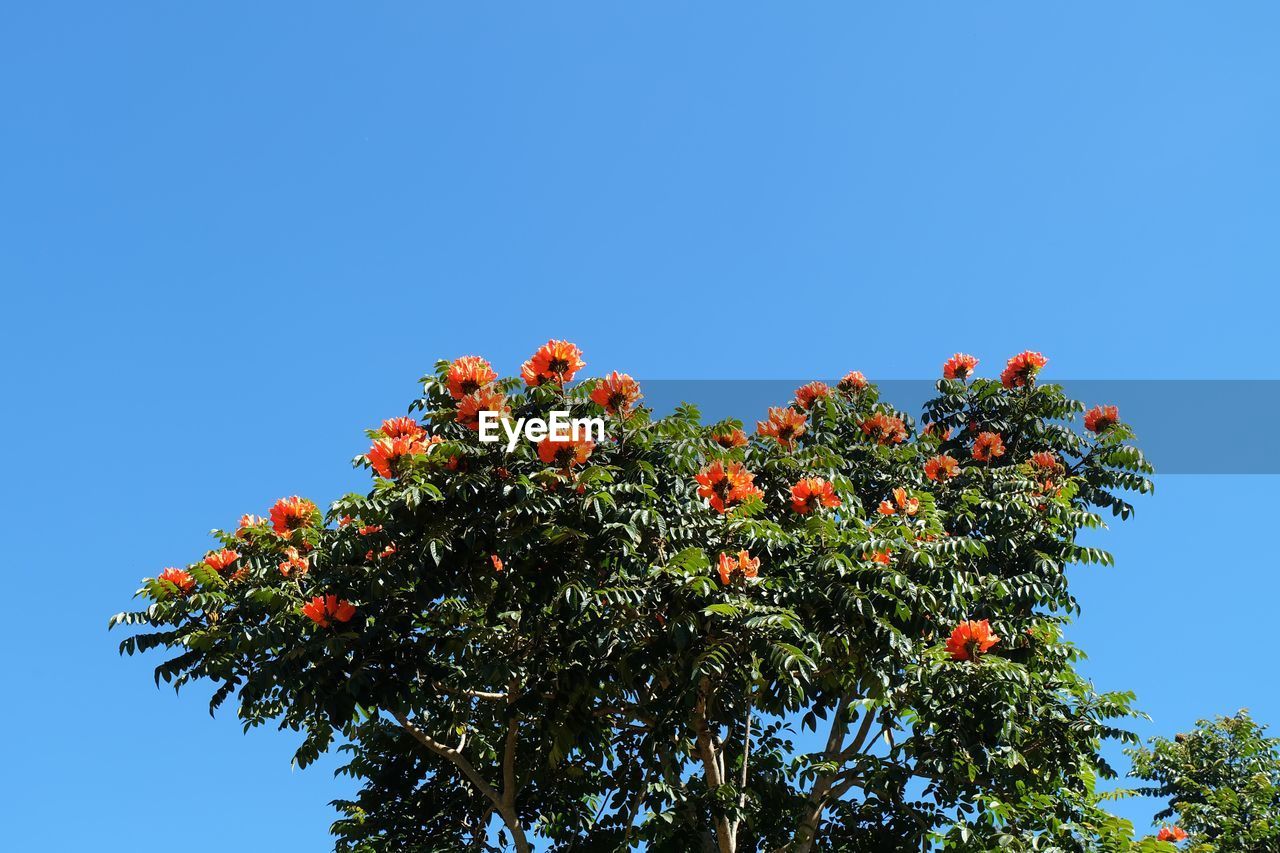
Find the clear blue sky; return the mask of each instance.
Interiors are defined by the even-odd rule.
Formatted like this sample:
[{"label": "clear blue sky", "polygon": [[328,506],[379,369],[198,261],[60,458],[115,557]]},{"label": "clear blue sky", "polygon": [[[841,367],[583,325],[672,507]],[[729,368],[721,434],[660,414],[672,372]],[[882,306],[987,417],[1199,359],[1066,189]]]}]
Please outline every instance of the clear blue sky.
[{"label": "clear blue sky", "polygon": [[[833,376],[855,367],[873,378],[926,377],[955,349],[979,354],[987,371],[1026,346],[1051,356],[1050,375],[1092,378],[1274,378],[1280,241],[1280,6],[1272,2],[887,4],[808,3],[46,2],[10,3],[0,14],[0,281],[4,288],[4,517],[3,776],[7,844],[18,850],[224,851],[229,838],[254,838],[243,850],[324,850],[334,764],[291,772],[292,736],[260,731],[244,738],[231,714],[211,721],[198,697],[152,689],[147,662],[118,659],[104,625],[145,575],[203,554],[207,530],[297,491],[325,501],[364,482],[345,462],[363,449],[361,429],[401,410],[436,358],[481,352],[507,372],[551,335],[579,341],[593,371],[621,369],[643,378]],[[1101,688],[1134,688],[1161,733],[1245,705],[1280,723],[1272,608],[1280,587],[1275,564],[1255,542],[1272,536],[1273,477],[1164,477],[1136,520],[1107,539],[1118,568],[1075,570],[1086,613],[1076,633]],[[1247,410],[1214,414],[1211,444],[1254,428]]]}]

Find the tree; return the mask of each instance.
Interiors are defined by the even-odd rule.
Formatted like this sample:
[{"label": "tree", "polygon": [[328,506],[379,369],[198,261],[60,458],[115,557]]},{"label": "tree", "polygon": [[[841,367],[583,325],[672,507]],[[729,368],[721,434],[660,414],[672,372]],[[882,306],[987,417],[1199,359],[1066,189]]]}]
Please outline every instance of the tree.
[{"label": "tree", "polygon": [[[1073,668],[1082,655],[1062,638],[1062,627],[1078,609],[1065,575],[1071,563],[1110,563],[1109,554],[1077,543],[1079,532],[1131,514],[1124,493],[1150,491],[1149,467],[1114,407],[1096,407],[1073,429],[1084,406],[1037,379],[1046,359],[1031,351],[1011,358],[999,381],[973,378],[976,358],[950,358],[920,430],[855,371],[834,386],[811,382],[746,435],[736,420],[707,425],[689,404],[660,419],[638,405],[639,385],[623,374],[571,384],[584,365],[576,346],[552,340],[524,364],[520,379],[500,379],[480,357],[441,362],[406,417],[385,420],[357,462],[375,472],[371,491],[341,498],[324,514],[302,497],[281,499],[265,520],[249,515],[202,561],[143,582],[144,609],[111,620],[134,629],[121,651],[167,650],[155,677],[178,687],[197,679],[216,683],[211,712],[234,695],[246,725],[276,724],[303,734],[295,761],[304,767],[339,739],[361,788],[332,827],[345,851],[530,850],[537,836],[556,851],[730,851],[1129,850],[1132,827],[1101,809],[1093,783],[1114,774],[1098,752],[1132,714],[1129,693],[1097,693]],[[509,427],[557,412],[606,420],[604,440],[553,436],[507,444],[480,440],[498,418]]]},{"label": "tree", "polygon": [[1197,853],[1263,853],[1280,850],[1280,739],[1265,736],[1266,727],[1255,722],[1245,709],[1232,716],[1198,721],[1193,732],[1177,735],[1171,740],[1155,737],[1146,746],[1128,751],[1133,763],[1131,775],[1152,783],[1137,792],[1167,800],[1168,806],[1155,816],[1158,821],[1177,817],[1177,826],[1161,828],[1166,838],[1187,838],[1189,851]]}]

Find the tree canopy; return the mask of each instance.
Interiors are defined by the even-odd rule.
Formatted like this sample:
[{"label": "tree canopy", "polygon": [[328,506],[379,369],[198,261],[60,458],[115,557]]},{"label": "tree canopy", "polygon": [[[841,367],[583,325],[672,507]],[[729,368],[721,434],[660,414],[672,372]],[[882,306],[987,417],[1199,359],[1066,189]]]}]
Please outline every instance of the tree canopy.
[{"label": "tree canopy", "polygon": [[1149,783],[1138,792],[1167,800],[1167,806],[1155,816],[1158,821],[1177,817],[1176,824],[1161,826],[1160,836],[1172,841],[1188,841],[1187,850],[1197,853],[1273,853],[1280,850],[1280,739],[1265,736],[1265,727],[1255,722],[1244,709],[1232,716],[1199,721],[1193,731],[1176,735],[1173,739],[1156,738],[1144,747],[1128,750],[1133,762],[1132,775]]},{"label": "tree canopy", "polygon": [[[301,735],[295,762],[303,767],[337,744],[358,787],[331,828],[342,852],[467,850],[647,851],[1172,850],[1157,840],[1132,842],[1133,827],[1101,808],[1095,782],[1115,774],[1099,752],[1107,739],[1129,740],[1130,693],[1099,693],[1075,670],[1082,653],[1062,638],[1078,608],[1066,578],[1068,565],[1112,562],[1107,552],[1080,543],[1080,534],[1131,514],[1130,495],[1151,491],[1150,467],[1114,406],[1085,407],[1039,377],[1047,359],[1031,351],[1011,358],[998,381],[974,376],[977,360],[961,353],[948,360],[920,424],[888,403],[860,373],[800,387],[792,401],[768,411],[750,436],[736,420],[706,424],[692,404],[661,417],[640,405],[641,387],[625,373],[575,382],[585,365],[577,346],[550,340],[510,379],[474,355],[440,362],[407,412],[369,432],[372,447],[355,461],[374,475],[369,492],[341,497],[324,512],[304,497],[281,498],[264,518],[245,516],[202,560],[143,581],[141,609],[112,618],[130,631],[123,652],[164,651],[155,679],[180,687],[198,679],[216,685],[211,710],[232,699],[246,727],[273,724]],[[604,440],[553,436],[514,444],[480,442],[482,418],[548,418],[553,411],[606,420]]]}]

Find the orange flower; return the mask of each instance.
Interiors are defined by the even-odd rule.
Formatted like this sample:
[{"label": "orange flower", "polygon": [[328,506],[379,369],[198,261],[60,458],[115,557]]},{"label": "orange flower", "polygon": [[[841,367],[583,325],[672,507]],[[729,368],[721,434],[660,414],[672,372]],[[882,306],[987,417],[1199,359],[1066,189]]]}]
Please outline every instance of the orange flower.
[{"label": "orange flower", "polygon": [[559,385],[572,380],[575,374],[586,365],[581,356],[581,350],[575,345],[566,341],[550,340],[539,348],[531,358],[522,365],[521,374],[527,385],[536,386],[548,382]]},{"label": "orange flower", "polygon": [[791,488],[792,508],[796,513],[806,514],[820,507],[834,508],[841,506],[841,500],[836,496],[833,486],[823,478],[803,478]]},{"label": "orange flower", "polygon": [[1040,352],[1025,351],[1009,359],[1005,368],[1001,375],[1001,382],[1005,388],[1023,387],[1033,382],[1037,373],[1047,363],[1047,359]]},{"label": "orange flower", "polygon": [[295,572],[300,577],[306,574],[309,570],[309,564],[306,558],[302,557],[296,548],[290,547],[285,550],[286,560],[279,564],[279,570],[283,576],[288,577]]},{"label": "orange flower", "polygon": [[340,599],[333,595],[317,596],[302,608],[302,612],[317,625],[322,628],[327,628],[335,621],[345,623],[352,619],[356,612],[356,607],[346,600]]},{"label": "orange flower", "polygon": [[410,417],[397,417],[383,420],[380,431],[384,437],[392,439],[397,438],[419,438],[425,434],[425,430],[417,421]]},{"label": "orange flower", "polygon": [[315,504],[309,500],[295,496],[279,499],[271,508],[270,515],[272,525],[277,534],[286,535],[297,529],[313,526],[319,519],[319,512]]},{"label": "orange flower", "polygon": [[382,531],[384,527],[375,524],[363,526],[358,530],[359,535],[364,536],[371,535]]},{"label": "orange flower", "polygon": [[795,404],[805,411],[809,411],[817,400],[829,397],[831,392],[827,384],[819,381],[815,381],[802,386],[795,391]]},{"label": "orange flower", "polygon": [[865,434],[873,438],[881,445],[896,444],[905,441],[906,437],[905,423],[899,418],[881,413],[873,416],[862,422],[861,428]]},{"label": "orange flower", "polygon": [[992,633],[988,620],[979,621],[963,621],[954,629],[946,643],[946,649],[955,661],[975,659],[978,655],[983,654],[1000,641],[999,637]]},{"label": "orange flower", "polygon": [[950,439],[952,435],[953,430],[949,427],[944,430],[940,430],[937,424],[931,423],[926,423],[922,432],[923,435],[930,436],[936,436],[940,442],[944,442]]},{"label": "orange flower", "polygon": [[999,434],[991,432],[982,432],[975,439],[972,450],[972,458],[977,461],[989,461],[994,458],[1002,456],[1005,452],[1005,447]]},{"label": "orange flower", "polygon": [[837,384],[837,388],[842,392],[849,394],[860,392],[866,389],[869,383],[863,374],[857,371],[851,371],[844,376]]},{"label": "orange flower", "polygon": [[796,439],[806,431],[806,419],[804,415],[790,408],[771,407],[769,411],[768,420],[757,422],[757,434],[774,438],[782,447],[793,448]]},{"label": "orange flower", "polygon": [[239,553],[233,550],[227,549],[223,549],[216,552],[211,552],[206,555],[203,562],[210,568],[216,572],[221,573],[239,558]]},{"label": "orange flower", "polygon": [[1101,433],[1119,421],[1118,407],[1114,405],[1097,406],[1089,410],[1085,415],[1084,424],[1089,431],[1096,433]]},{"label": "orange flower", "polygon": [[747,550],[741,550],[736,558],[726,553],[720,553],[718,563],[718,573],[723,584],[728,585],[732,580],[734,575],[739,573],[749,581],[757,578],[760,562],[759,558],[752,559]]},{"label": "orange flower", "polygon": [[236,536],[240,538],[246,538],[252,528],[257,528],[267,523],[267,519],[253,514],[243,514],[239,520],[236,532]]},{"label": "orange flower", "polygon": [[491,554],[490,557],[491,562],[495,571],[500,573],[504,571],[504,561],[496,554]]},{"label": "orange flower", "polygon": [[969,354],[956,353],[943,364],[943,375],[945,379],[951,380],[958,379],[962,380],[967,379],[980,361],[976,358]]},{"label": "orange flower", "polygon": [[399,461],[406,457],[422,455],[426,453],[426,446],[415,438],[404,437],[382,438],[375,440],[370,450],[365,454],[370,465],[381,477],[389,479],[399,474]]},{"label": "orange flower", "polygon": [[591,453],[595,443],[588,440],[576,440],[571,438],[561,439],[549,437],[540,441],[537,446],[538,457],[547,465],[555,465],[567,470],[576,465],[585,464]]},{"label": "orange flower", "polygon": [[925,464],[924,473],[928,479],[938,482],[943,482],[956,476],[959,471],[958,461],[949,455],[941,455],[930,458]]},{"label": "orange flower", "polygon": [[392,557],[397,551],[397,546],[393,543],[384,547],[380,552],[376,552],[372,549],[368,550],[365,555],[365,562],[371,562],[376,559]]},{"label": "orange flower", "polygon": [[699,486],[697,493],[700,497],[708,499],[712,508],[722,514],[727,512],[730,505],[742,502],[750,498],[763,496],[763,492],[754,485],[754,475],[746,470],[741,463],[732,463],[727,469],[721,461],[717,460],[700,472],[695,478]]},{"label": "orange flower", "polygon": [[624,417],[629,415],[637,402],[642,396],[638,383],[631,376],[615,371],[598,383],[591,393],[591,399],[611,414],[620,414]]},{"label": "orange flower", "polygon": [[748,445],[748,440],[744,432],[740,429],[724,429],[720,431],[712,434],[711,439],[718,444],[727,449],[731,449]]},{"label": "orange flower", "polygon": [[500,417],[504,416],[508,411],[505,400],[505,396],[492,388],[486,387],[463,397],[458,402],[456,421],[478,432],[480,428],[480,416],[482,412],[489,411],[498,412]]},{"label": "orange flower", "polygon": [[187,571],[171,567],[165,569],[157,578],[161,581],[166,581],[174,585],[177,589],[179,593],[184,595],[190,592],[195,586],[195,580]]},{"label": "orange flower", "polygon": [[875,563],[888,566],[891,560],[891,549],[885,549],[881,551],[875,552],[870,556],[870,560]]},{"label": "orange flower", "polygon": [[1058,466],[1058,461],[1055,455],[1051,452],[1041,451],[1032,455],[1030,459],[1031,464],[1036,467],[1047,470],[1055,470]]},{"label": "orange flower", "polygon": [[1179,827],[1162,826],[1157,836],[1157,840],[1176,843],[1180,842],[1188,838],[1188,833]]},{"label": "orange flower", "polygon": [[447,373],[446,382],[449,393],[455,400],[459,400],[482,389],[497,379],[497,375],[487,360],[477,356],[463,356],[451,362]]},{"label": "orange flower", "polygon": [[887,516],[894,515],[897,511],[909,516],[917,514],[919,507],[919,500],[909,497],[905,488],[898,487],[893,490],[892,495],[893,501],[886,500],[881,503],[878,510],[880,514]]}]

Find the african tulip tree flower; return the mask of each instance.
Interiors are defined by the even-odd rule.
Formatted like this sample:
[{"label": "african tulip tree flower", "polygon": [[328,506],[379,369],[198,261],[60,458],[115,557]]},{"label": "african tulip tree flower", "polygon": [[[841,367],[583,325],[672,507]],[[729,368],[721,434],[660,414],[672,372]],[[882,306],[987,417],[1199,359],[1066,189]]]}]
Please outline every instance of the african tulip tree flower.
[{"label": "african tulip tree flower", "polygon": [[757,421],[757,434],[763,436],[774,438],[782,446],[789,449],[793,447],[796,439],[806,431],[806,419],[804,415],[790,408],[770,407],[767,421]]},{"label": "african tulip tree flower", "polygon": [[708,499],[713,509],[722,514],[727,512],[729,507],[753,497],[759,497],[764,494],[754,483],[754,475],[746,470],[741,463],[733,463],[726,468],[723,462],[716,460],[698,474],[695,479],[699,486],[697,493],[700,497]]},{"label": "african tulip tree flower", "polygon": [[450,363],[446,378],[448,392],[456,401],[484,388],[497,379],[497,375],[487,360],[477,356],[463,356]]},{"label": "african tulip tree flower", "polygon": [[494,389],[487,387],[463,397],[458,401],[456,421],[476,431],[480,430],[480,416],[482,412],[491,411],[499,413],[500,418],[508,412],[504,395]]},{"label": "african tulip tree flower", "polygon": [[734,557],[726,553],[720,553],[718,563],[718,572],[723,585],[728,585],[736,574],[740,574],[749,581],[757,578],[760,562],[759,558],[752,559],[747,550],[742,550]]},{"label": "african tulip tree flower", "polygon": [[195,581],[188,571],[170,567],[165,569],[158,577],[158,580],[165,581],[174,585],[181,594],[187,594],[195,587]]},{"label": "african tulip tree flower", "polygon": [[1005,388],[1023,387],[1033,382],[1036,375],[1043,366],[1047,363],[1047,359],[1039,352],[1025,351],[1009,359],[1005,368],[1001,375],[1001,382]]},{"label": "african tulip tree flower", "polygon": [[240,538],[246,538],[251,530],[262,526],[266,524],[268,520],[263,517],[251,514],[243,514],[239,520],[236,532],[236,536]]},{"label": "african tulip tree flower", "polygon": [[628,416],[642,395],[638,384],[631,376],[615,371],[598,383],[591,393],[591,399],[611,414],[620,414],[624,417]]},{"label": "african tulip tree flower", "polygon": [[972,450],[972,458],[977,461],[989,461],[1004,454],[1005,448],[1001,436],[993,432],[982,432],[975,439]]},{"label": "african tulip tree flower", "polygon": [[891,555],[892,553],[890,549],[885,549],[880,551],[874,552],[870,555],[869,559],[873,562],[882,565],[889,565],[891,561]]},{"label": "african tulip tree flower", "polygon": [[957,352],[943,364],[943,375],[945,379],[952,380],[958,379],[963,380],[968,378],[979,362],[974,356]]},{"label": "african tulip tree flower", "polygon": [[863,421],[860,426],[864,434],[876,440],[878,444],[885,445],[902,443],[906,439],[907,435],[904,422],[900,418],[882,413],[879,413]]},{"label": "african tulip tree flower", "polygon": [[833,486],[823,478],[803,478],[791,488],[791,499],[793,511],[800,514],[807,514],[821,507],[833,508],[841,506],[841,500],[835,493]]},{"label": "african tulip tree flower", "polygon": [[805,384],[795,391],[795,403],[801,410],[810,411],[817,400],[829,397],[831,392],[828,384],[818,381]]},{"label": "african tulip tree flower", "polygon": [[237,560],[240,556],[238,552],[228,549],[223,549],[216,552],[211,552],[206,555],[203,562],[210,568],[216,572],[221,573]]},{"label": "african tulip tree flower", "polygon": [[1034,467],[1046,470],[1053,470],[1057,469],[1059,464],[1057,457],[1051,452],[1041,451],[1033,454],[1030,458],[1030,462]]},{"label": "african tulip tree flower", "polygon": [[286,559],[279,563],[278,568],[283,576],[288,577],[295,574],[300,577],[306,574],[309,570],[309,564],[306,558],[301,556],[297,548],[290,547],[285,550]]},{"label": "african tulip tree flower", "polygon": [[395,438],[382,438],[375,440],[366,457],[370,465],[381,477],[389,479],[398,475],[399,461],[407,457],[425,455],[427,446],[415,438],[407,437],[397,437]]},{"label": "african tulip tree flower", "polygon": [[936,482],[944,482],[956,476],[959,472],[959,464],[956,459],[948,455],[941,455],[930,458],[925,464],[924,469],[925,476],[929,479]]},{"label": "african tulip tree flower", "polygon": [[490,557],[491,563],[495,571],[500,573],[504,571],[504,561],[496,554],[491,554]]},{"label": "african tulip tree flower", "polygon": [[722,429],[722,430],[712,434],[711,439],[723,448],[730,449],[748,445],[748,440],[744,432],[740,429]]},{"label": "african tulip tree flower", "polygon": [[937,424],[931,423],[926,423],[921,433],[926,436],[935,436],[939,442],[945,442],[951,438],[953,431],[950,427],[944,429],[940,429]]},{"label": "african tulip tree flower", "polygon": [[531,358],[522,365],[521,374],[527,385],[536,386],[546,383],[561,385],[572,380],[577,372],[585,366],[580,349],[570,342],[559,340],[550,340],[539,348]]},{"label": "african tulip tree flower", "polygon": [[349,602],[334,595],[317,596],[302,608],[302,613],[319,627],[327,629],[334,621],[344,623],[350,621],[356,613],[356,607]]},{"label": "african tulip tree flower", "polygon": [[878,510],[881,515],[889,516],[899,512],[907,516],[915,515],[919,509],[919,499],[909,497],[905,488],[899,487],[892,490],[892,501],[886,500],[881,503]]},{"label": "african tulip tree flower", "polygon": [[946,643],[946,650],[955,661],[964,661],[977,658],[999,642],[1000,638],[991,631],[988,619],[979,621],[963,621],[954,629]]},{"label": "african tulip tree flower", "polygon": [[1188,832],[1179,827],[1162,826],[1157,836],[1157,840],[1162,841],[1176,843],[1180,842],[1188,838]]},{"label": "african tulip tree flower", "polygon": [[272,507],[270,511],[270,517],[272,525],[276,533],[282,535],[287,535],[298,529],[314,526],[319,519],[319,512],[315,504],[309,500],[295,496],[279,499]]},{"label": "african tulip tree flower", "polygon": [[1118,407],[1114,405],[1095,406],[1087,412],[1084,419],[1084,424],[1087,430],[1096,433],[1100,433],[1119,422]]},{"label": "african tulip tree flower", "polygon": [[585,464],[595,445],[593,441],[568,438],[560,439],[549,437],[540,441],[537,446],[537,452],[540,459],[547,465],[555,465],[567,470],[575,465]]},{"label": "african tulip tree flower", "polygon": [[418,438],[424,435],[426,431],[414,418],[403,416],[384,420],[381,425],[379,432],[386,438]]},{"label": "african tulip tree flower", "polygon": [[856,393],[866,389],[868,386],[868,381],[862,373],[858,371],[851,371],[844,376],[837,384],[838,390],[847,394]]}]

